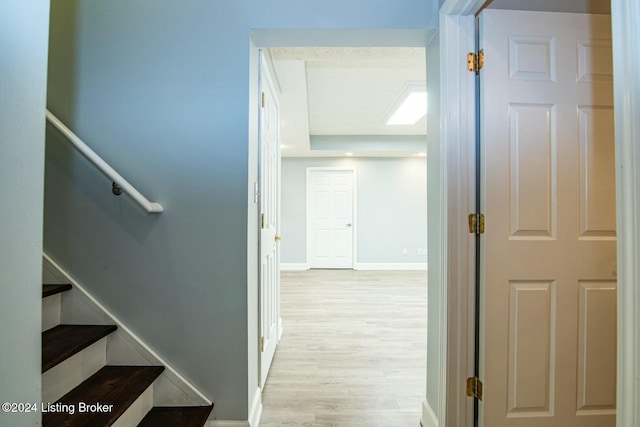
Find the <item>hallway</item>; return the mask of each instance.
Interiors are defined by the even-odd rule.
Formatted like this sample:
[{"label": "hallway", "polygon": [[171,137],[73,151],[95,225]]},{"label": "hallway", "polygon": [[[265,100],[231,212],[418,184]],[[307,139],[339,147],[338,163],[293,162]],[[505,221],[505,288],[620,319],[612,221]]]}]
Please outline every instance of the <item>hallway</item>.
[{"label": "hallway", "polygon": [[263,394],[263,409],[261,427],[291,426],[338,427],[395,427],[418,426],[425,393],[426,359],[426,271],[390,272],[386,271],[311,270],[302,272],[282,272],[281,307],[284,332],[273,362]]}]

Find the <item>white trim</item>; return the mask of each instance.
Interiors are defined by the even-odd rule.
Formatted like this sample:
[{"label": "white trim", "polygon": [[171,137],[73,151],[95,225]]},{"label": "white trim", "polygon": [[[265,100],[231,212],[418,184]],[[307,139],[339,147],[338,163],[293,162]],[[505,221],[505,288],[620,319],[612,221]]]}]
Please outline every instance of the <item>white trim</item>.
[{"label": "white trim", "polygon": [[255,427],[257,426],[252,426],[249,421],[233,421],[217,420],[213,420],[208,422],[207,427]]},{"label": "white trim", "polygon": [[486,4],[488,0],[446,0],[441,7],[440,12],[441,16],[443,15],[460,16],[473,16],[482,9],[482,6]]},{"label": "white trim", "polygon": [[422,416],[420,421],[421,427],[438,427],[438,420],[433,410],[430,406],[426,400],[422,402]]},{"label": "white trim", "polygon": [[352,198],[353,208],[352,213],[353,217],[352,224],[352,268],[355,268],[357,257],[357,203],[357,171],[355,167],[307,167],[306,170],[305,196],[306,202],[305,208],[306,212],[306,263],[311,269],[311,230],[310,226],[311,222],[310,203],[311,199],[309,190],[310,180],[310,174],[314,172],[331,171],[340,171],[351,172],[353,175],[353,189]]},{"label": "white trim", "polygon": [[154,351],[139,337],[128,328],[125,324],[98,301],[64,269],[43,251],[43,258],[62,275],[63,275],[76,291],[79,291],[82,296],[109,318],[112,323],[118,326],[117,333],[123,338],[137,351],[146,359],[155,364],[162,364],[165,368],[161,376],[165,376],[171,383],[183,391],[188,396],[198,397],[203,403],[203,405],[212,405],[212,401],[200,391]]},{"label": "white trim", "polygon": [[309,270],[309,266],[306,262],[304,263],[280,263],[280,270],[283,271],[304,271]]},{"label": "white trim", "polygon": [[441,292],[441,299],[437,303],[442,309],[440,334],[440,372],[447,372],[439,378],[439,399],[436,418],[439,424],[454,427],[464,427],[472,424],[472,400],[466,397],[465,379],[472,373],[473,361],[470,357],[473,353],[473,297],[474,293],[473,270],[473,243],[466,231],[466,215],[473,210],[474,189],[473,184],[475,127],[474,76],[466,70],[466,53],[475,49],[474,15],[485,5],[485,0],[446,0],[440,10],[441,112],[442,176],[442,222],[443,238],[441,250],[443,278],[441,283],[446,283],[446,292]]},{"label": "white trim", "polygon": [[259,426],[262,410],[261,393],[261,389],[257,388],[255,392],[253,397],[249,414],[249,422],[251,427],[257,427]]},{"label": "white trim", "polygon": [[640,397],[640,339],[637,332],[640,328],[640,293],[637,288],[640,281],[640,198],[638,194],[640,187],[640,148],[637,143],[640,139],[640,128],[636,119],[640,114],[640,85],[638,81],[638,70],[640,70],[640,46],[639,42],[640,6],[637,1],[619,0],[612,0],[612,34],[614,75],[616,183],[617,215],[617,267],[618,281],[617,296],[618,300],[617,379],[617,427],[628,427],[640,425],[640,407],[637,402]]},{"label": "white trim", "polygon": [[48,109],[46,112],[46,119],[64,135],[72,144],[80,154],[81,154],[109,179],[121,187],[123,191],[127,194],[148,213],[159,213],[163,212],[163,208],[159,203],[151,202],[117,172],[82,140],[76,135],[55,116]]},{"label": "white trim", "polygon": [[356,263],[354,267],[355,270],[398,270],[411,271],[420,270],[427,271],[427,263]]}]

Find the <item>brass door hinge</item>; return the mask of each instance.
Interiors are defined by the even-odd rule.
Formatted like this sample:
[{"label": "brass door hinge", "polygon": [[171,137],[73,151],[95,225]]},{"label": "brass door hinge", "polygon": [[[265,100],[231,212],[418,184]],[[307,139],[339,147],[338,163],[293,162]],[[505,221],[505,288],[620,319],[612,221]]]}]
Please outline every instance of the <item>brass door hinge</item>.
[{"label": "brass door hinge", "polygon": [[265,227],[265,214],[263,214],[265,213],[261,214],[261,228],[264,229]]},{"label": "brass door hinge", "polygon": [[265,106],[265,92],[262,92],[261,99],[261,105],[263,109]]},{"label": "brass door hinge", "polygon": [[475,377],[467,378],[467,396],[476,398],[481,401],[483,397],[483,385],[479,378]]},{"label": "brass door hinge", "polygon": [[485,230],[485,220],[484,215],[480,213],[470,214],[468,218],[469,226],[469,232],[477,235],[484,234]]},{"label": "brass door hinge", "polygon": [[478,52],[472,52],[468,53],[467,58],[467,62],[469,72],[474,72],[478,75],[484,64],[484,53],[482,49]]},{"label": "brass door hinge", "polygon": [[261,337],[261,352],[264,352],[265,350],[265,338],[263,337]]}]

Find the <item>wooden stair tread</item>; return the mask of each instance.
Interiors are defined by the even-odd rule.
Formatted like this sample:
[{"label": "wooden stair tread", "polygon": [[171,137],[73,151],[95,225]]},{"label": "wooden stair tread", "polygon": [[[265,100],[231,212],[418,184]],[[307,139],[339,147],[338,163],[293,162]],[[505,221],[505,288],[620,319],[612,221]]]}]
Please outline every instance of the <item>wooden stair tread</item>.
[{"label": "wooden stair tread", "polygon": [[[72,390],[56,402],[62,405],[73,405],[76,411],[73,415],[66,412],[43,412],[42,425],[46,427],[57,427],[62,426],[85,427],[111,426],[163,371],[165,367],[159,366],[105,366],[94,375]],[[88,404],[113,405],[110,409],[104,412],[80,412],[79,402]]]},{"label": "wooden stair tread", "polygon": [[91,345],[117,329],[116,325],[58,325],[46,331],[42,332],[42,372],[44,372]]},{"label": "wooden stair tread", "polygon": [[213,407],[214,406],[195,406],[191,407],[153,407],[137,427],[155,427],[159,426],[176,427],[200,427],[204,426]]},{"label": "wooden stair tread", "polygon": [[45,298],[71,289],[73,287],[69,284],[45,284],[44,283],[43,288],[42,298]]}]

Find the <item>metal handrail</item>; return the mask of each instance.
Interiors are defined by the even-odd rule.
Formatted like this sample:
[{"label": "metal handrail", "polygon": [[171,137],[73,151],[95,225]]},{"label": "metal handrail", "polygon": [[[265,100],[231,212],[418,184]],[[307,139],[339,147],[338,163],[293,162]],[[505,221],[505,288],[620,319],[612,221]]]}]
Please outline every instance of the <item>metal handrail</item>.
[{"label": "metal handrail", "polygon": [[77,150],[101,172],[113,182],[114,194],[117,187],[125,192],[148,213],[161,213],[164,209],[159,203],[151,202],[117,172],[66,126],[53,114],[48,109],[46,112],[46,119],[64,135],[73,145]]}]

